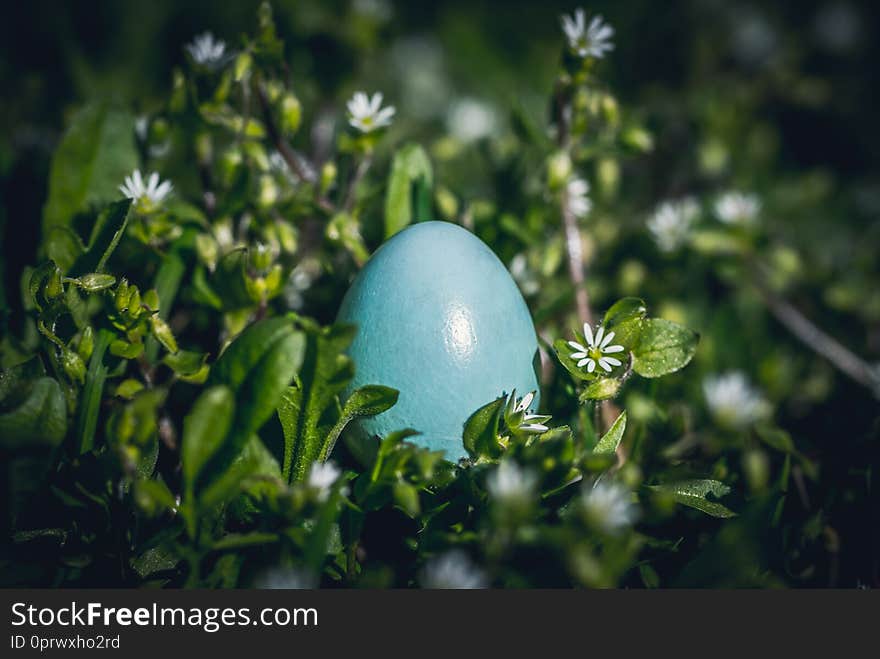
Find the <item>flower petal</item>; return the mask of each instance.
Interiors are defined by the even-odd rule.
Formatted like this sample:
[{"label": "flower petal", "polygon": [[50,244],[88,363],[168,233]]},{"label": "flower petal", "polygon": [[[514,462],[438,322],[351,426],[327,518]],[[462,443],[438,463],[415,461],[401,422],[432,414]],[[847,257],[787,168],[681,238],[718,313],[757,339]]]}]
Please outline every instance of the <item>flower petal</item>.
[{"label": "flower petal", "polygon": [[608,345],[615,335],[614,331],[607,333],[602,341],[600,345],[600,347],[604,348],[607,344]]}]

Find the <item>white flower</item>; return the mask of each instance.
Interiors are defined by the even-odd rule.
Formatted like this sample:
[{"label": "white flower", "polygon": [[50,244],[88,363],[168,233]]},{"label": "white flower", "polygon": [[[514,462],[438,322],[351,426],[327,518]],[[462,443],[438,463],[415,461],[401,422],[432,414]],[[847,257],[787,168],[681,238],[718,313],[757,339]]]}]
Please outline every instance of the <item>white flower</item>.
[{"label": "white flower", "polygon": [[631,502],[631,493],[619,483],[600,481],[590,488],[585,488],[582,492],[580,502],[582,511],[587,521],[609,534],[615,535],[633,524],[637,515],[637,508]]},{"label": "white flower", "polygon": [[132,199],[142,211],[146,212],[161,204],[173,190],[172,184],[168,181],[160,182],[159,174],[155,172],[150,174],[146,182],[138,168],[133,173],[125,178],[124,184],[119,187],[120,192],[127,198]]},{"label": "white flower", "polygon": [[647,222],[647,227],[652,234],[658,246],[662,251],[671,252],[683,245],[687,239],[689,233],[699,213],[699,206],[693,198],[688,197],[677,201],[666,201],[660,204]]},{"label": "white flower", "polygon": [[508,400],[507,407],[507,417],[510,418],[516,416],[521,415],[521,420],[513,430],[517,430],[529,434],[540,434],[548,431],[549,427],[544,423],[552,417],[548,415],[535,414],[529,409],[534,399],[536,391],[530,392],[521,398],[517,399],[514,391]]},{"label": "white flower", "polygon": [[206,32],[195,37],[193,41],[185,46],[186,49],[194,61],[198,64],[204,66],[213,66],[219,63],[222,59],[226,51],[226,42],[215,38],[211,32]]},{"label": "white flower", "polygon": [[754,195],[733,191],[721,195],[715,202],[715,213],[721,221],[727,224],[749,224],[755,221],[761,209],[760,200]]},{"label": "white flower", "polygon": [[521,467],[512,460],[503,460],[495,471],[488,476],[486,486],[491,497],[500,503],[511,504],[527,503],[532,498],[537,482],[537,478],[532,472]]},{"label": "white flower", "polygon": [[577,360],[577,368],[586,367],[588,372],[593,373],[598,365],[607,372],[611,372],[612,367],[619,366],[623,363],[618,359],[606,355],[625,351],[623,345],[610,345],[616,333],[611,331],[605,336],[603,326],[599,326],[594,334],[589,323],[584,323],[583,330],[587,345],[585,346],[575,341],[567,341],[568,345],[574,350],[569,356],[572,360]]},{"label": "white flower", "polygon": [[347,103],[350,125],[363,133],[369,133],[377,129],[390,125],[396,110],[392,105],[381,109],[383,97],[382,93],[376,92],[370,97],[364,92],[360,91],[355,93]]},{"label": "white flower", "polygon": [[749,382],[745,375],[739,370],[707,378],[703,384],[703,390],[709,410],[719,423],[726,426],[736,428],[743,428],[765,417],[769,410],[768,405],[761,395]]},{"label": "white flower", "polygon": [[453,103],[447,116],[447,127],[451,134],[464,143],[472,142],[490,136],[496,131],[498,123],[497,113],[491,105],[473,98],[463,98]]},{"label": "white flower", "polygon": [[421,584],[424,588],[437,589],[479,589],[487,587],[487,580],[484,572],[471,561],[467,554],[460,550],[451,550],[437,557],[433,558],[426,564],[421,577]]},{"label": "white flower", "polygon": [[562,29],[568,41],[570,49],[582,58],[590,56],[597,58],[601,58],[614,47],[611,41],[614,34],[614,29],[604,21],[601,15],[594,16],[587,26],[585,18],[585,13],[583,9],[577,9],[572,17],[565,15],[561,16]]},{"label": "white flower", "polygon": [[583,179],[574,177],[566,185],[565,191],[567,208],[577,217],[582,218],[586,216],[592,208],[592,203],[588,195],[590,187],[588,182]]},{"label": "white flower", "polygon": [[331,462],[323,462],[316,461],[312,466],[309,472],[307,480],[307,485],[317,492],[318,500],[324,501],[329,497],[330,489],[342,473],[337,466]]}]

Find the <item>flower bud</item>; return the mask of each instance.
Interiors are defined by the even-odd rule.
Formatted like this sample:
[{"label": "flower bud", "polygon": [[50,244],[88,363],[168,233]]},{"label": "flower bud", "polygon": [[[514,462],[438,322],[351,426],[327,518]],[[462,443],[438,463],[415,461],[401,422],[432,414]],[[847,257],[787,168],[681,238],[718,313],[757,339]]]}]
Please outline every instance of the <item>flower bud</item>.
[{"label": "flower bud", "polygon": [[56,266],[52,271],[47,278],[43,287],[43,295],[48,301],[56,298],[63,294],[63,285],[60,271]]},{"label": "flower bud", "polygon": [[249,76],[253,65],[253,59],[250,53],[245,51],[238,55],[235,61],[234,68],[234,78],[236,82],[240,82],[243,79]]},{"label": "flower bud", "polygon": [[550,156],[547,161],[547,175],[548,185],[551,190],[559,190],[567,183],[572,173],[572,164],[571,159],[568,153],[564,151],[558,151]]},{"label": "flower bud", "polygon": [[195,245],[197,254],[201,262],[213,271],[217,263],[219,255],[219,247],[216,240],[210,234],[198,234],[195,239]]},{"label": "flower bud", "polygon": [[150,289],[143,295],[143,303],[153,312],[159,311],[160,307],[160,303],[158,294],[155,289]]},{"label": "flower bud", "polygon": [[767,484],[769,480],[769,464],[767,456],[765,452],[759,449],[751,449],[744,453],[742,459],[742,464],[750,490],[754,493],[758,493],[766,489]]},{"label": "flower bud", "polygon": [[154,336],[169,352],[174,353],[178,352],[178,346],[175,338],[170,328],[166,322],[157,315],[153,314],[150,318],[152,332]]},{"label": "flower bud", "polygon": [[601,104],[601,109],[603,117],[608,124],[615,125],[619,122],[619,107],[615,98],[608,94],[602,95]]},{"label": "flower bud", "polygon": [[283,283],[283,270],[280,264],[272,266],[265,278],[266,288],[266,292],[269,297],[271,297],[278,293]]},{"label": "flower bud", "polygon": [[334,184],[337,176],[338,171],[334,162],[328,161],[321,167],[320,188],[321,194],[326,194]]},{"label": "flower bud", "polygon": [[134,286],[130,286],[131,293],[128,302],[128,314],[134,318],[139,316],[142,310],[141,305],[141,296],[139,290]]},{"label": "flower bud", "polygon": [[260,302],[266,298],[267,287],[265,278],[261,277],[246,277],[245,282],[247,291],[250,298],[255,302]]},{"label": "flower bud", "polygon": [[91,326],[86,326],[82,331],[77,347],[77,352],[83,360],[87,360],[90,358],[94,348],[94,332]]},{"label": "flower bud", "polygon": [[279,197],[279,188],[272,176],[266,175],[262,175],[259,180],[258,202],[261,207],[266,208],[275,204]]},{"label": "flower bud", "polygon": [[123,278],[119,283],[114,298],[114,303],[117,311],[121,312],[127,309],[129,305],[129,301],[131,294],[130,287],[126,279]]},{"label": "flower bud", "polygon": [[620,177],[620,169],[617,160],[613,158],[604,157],[599,160],[597,164],[597,178],[598,186],[602,193],[607,197],[612,197],[616,194],[619,187]]},{"label": "flower bud", "polygon": [[280,121],[282,130],[290,136],[297,131],[300,125],[301,119],[301,105],[296,96],[291,93],[286,93],[281,100]]},{"label": "flower bud", "polygon": [[297,248],[297,234],[295,228],[289,223],[283,220],[278,220],[275,224],[275,232],[280,246],[283,251],[287,253],[294,253]]},{"label": "flower bud", "polygon": [[268,246],[262,243],[257,243],[250,251],[249,255],[251,264],[254,269],[261,272],[267,270],[272,264],[273,260],[273,256]]},{"label": "flower bud", "polygon": [[77,283],[85,292],[92,293],[101,291],[113,286],[116,282],[116,278],[110,274],[93,273],[89,273],[78,278]]},{"label": "flower bud", "polygon": [[62,350],[61,359],[61,365],[66,374],[73,380],[82,383],[85,377],[86,369],[83,359],[75,352],[66,348]]},{"label": "flower bud", "polygon": [[634,126],[624,131],[621,138],[625,145],[639,152],[648,152],[652,150],[654,145],[653,138],[649,132],[643,128]]}]

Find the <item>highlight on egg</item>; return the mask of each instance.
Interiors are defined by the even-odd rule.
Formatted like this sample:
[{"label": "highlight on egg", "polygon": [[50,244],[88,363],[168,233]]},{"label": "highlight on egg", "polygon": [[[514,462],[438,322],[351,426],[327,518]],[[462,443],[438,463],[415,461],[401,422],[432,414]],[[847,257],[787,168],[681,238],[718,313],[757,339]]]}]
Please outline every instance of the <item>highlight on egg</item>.
[{"label": "highlight on egg", "polygon": [[538,391],[538,344],[533,322],[524,299],[505,266],[485,243],[460,225],[434,221],[415,224],[398,233],[377,250],[353,282],[344,298],[337,321],[355,324],[359,330],[349,350],[357,372],[346,393],[366,384],[381,384],[400,390],[399,402],[389,410],[372,418],[356,419],[349,431],[349,443],[363,443],[409,427],[421,433],[410,440],[433,450],[444,450],[446,459],[455,460],[466,455],[462,440],[463,424],[476,409],[506,393]]}]

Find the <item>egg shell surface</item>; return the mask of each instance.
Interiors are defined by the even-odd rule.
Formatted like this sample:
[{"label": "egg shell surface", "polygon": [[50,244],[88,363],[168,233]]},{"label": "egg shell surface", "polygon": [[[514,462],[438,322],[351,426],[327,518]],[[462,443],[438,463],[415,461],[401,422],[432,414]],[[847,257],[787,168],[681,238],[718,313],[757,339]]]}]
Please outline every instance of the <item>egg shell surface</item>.
[{"label": "egg shell surface", "polygon": [[[409,440],[433,450],[444,450],[446,459],[455,460],[466,455],[462,440],[463,424],[476,409],[515,389],[518,396],[539,389],[536,371],[538,348],[533,322],[523,297],[505,266],[485,243],[458,224],[432,221],[415,224],[397,233],[376,251],[355,279],[344,298],[337,319],[357,326],[358,330],[348,353],[355,363],[355,376],[344,395],[365,384],[382,384],[399,390],[398,404],[376,417],[356,419],[349,431],[350,441],[362,442],[410,427],[422,433]],[[538,395],[532,405],[537,409]]]}]

